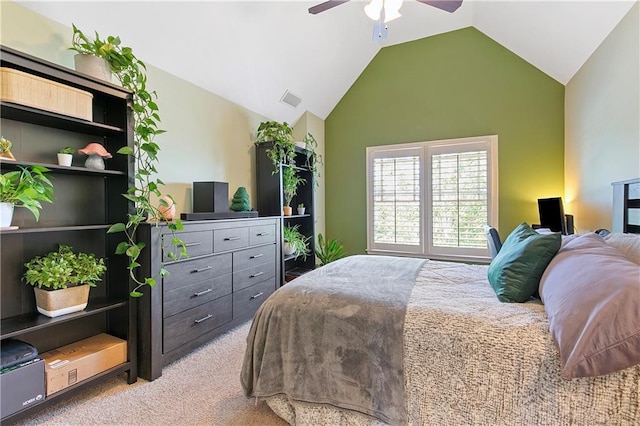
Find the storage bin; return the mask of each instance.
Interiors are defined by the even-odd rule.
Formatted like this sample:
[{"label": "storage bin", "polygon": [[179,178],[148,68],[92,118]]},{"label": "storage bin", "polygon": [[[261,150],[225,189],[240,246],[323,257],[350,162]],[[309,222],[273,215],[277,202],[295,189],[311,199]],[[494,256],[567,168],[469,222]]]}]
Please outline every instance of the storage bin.
[{"label": "storage bin", "polygon": [[91,93],[10,68],[0,66],[0,100],[40,109],[47,111],[82,119],[92,121],[92,100],[93,96]]}]

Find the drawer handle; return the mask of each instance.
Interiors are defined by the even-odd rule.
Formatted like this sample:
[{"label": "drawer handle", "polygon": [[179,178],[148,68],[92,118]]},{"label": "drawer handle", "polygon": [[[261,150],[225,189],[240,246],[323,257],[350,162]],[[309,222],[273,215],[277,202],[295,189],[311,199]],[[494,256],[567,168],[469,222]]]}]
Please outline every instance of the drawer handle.
[{"label": "drawer handle", "polygon": [[251,299],[255,299],[263,295],[265,293],[263,292],[259,292],[259,293],[254,295],[249,298]]},{"label": "drawer handle", "polygon": [[254,278],[264,274],[263,270],[262,272],[261,270],[260,272],[258,272],[254,274],[250,275],[250,278]]},{"label": "drawer handle", "polygon": [[264,256],[265,255],[261,253],[259,254],[258,254],[250,256],[250,259],[256,259]]},{"label": "drawer handle", "polygon": [[260,232],[256,234],[258,235],[256,236],[267,236],[271,234],[268,232]]},{"label": "drawer handle", "polygon": [[196,292],[195,291],[194,296],[200,296],[206,294],[210,292],[212,292],[212,288],[208,288],[208,289],[198,292]]},{"label": "drawer handle", "polygon": [[240,237],[228,237],[224,238],[224,241],[231,241],[240,240]]},{"label": "drawer handle", "polygon": [[208,315],[200,319],[196,319],[194,322],[197,324],[201,323],[202,322],[212,318],[213,316],[212,314],[208,314]]},{"label": "drawer handle", "polygon": [[194,242],[192,243],[185,243],[185,247],[190,247],[197,246],[202,244],[202,242]]},{"label": "drawer handle", "polygon": [[206,267],[192,270],[191,272],[193,273],[197,273],[202,272],[208,270],[212,268],[211,266],[208,266]]}]

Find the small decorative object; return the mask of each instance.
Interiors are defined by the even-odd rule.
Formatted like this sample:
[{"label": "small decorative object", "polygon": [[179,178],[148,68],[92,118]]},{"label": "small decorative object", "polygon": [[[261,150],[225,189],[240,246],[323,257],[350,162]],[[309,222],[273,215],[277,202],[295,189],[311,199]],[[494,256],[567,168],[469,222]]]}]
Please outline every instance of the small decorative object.
[{"label": "small decorative object", "polygon": [[75,253],[71,247],[61,244],[58,250],[41,257],[37,256],[25,264],[26,270],[23,278],[27,284],[34,286],[37,308],[40,313],[50,317],[54,317],[83,310],[87,306],[89,291],[89,287],[94,287],[106,270],[103,258],[97,258],[93,253]]},{"label": "small decorative object", "polygon": [[239,187],[234,194],[231,202],[230,209],[237,212],[250,211],[251,209],[250,201],[248,193],[245,187]]},{"label": "small decorative object", "polygon": [[322,235],[323,234],[318,234],[318,245],[315,251],[316,257],[319,261],[321,266],[322,266],[339,259],[345,256],[344,249],[343,245],[336,240],[337,239],[325,240]]},{"label": "small decorative object", "polygon": [[176,215],[176,208],[175,203],[173,199],[170,195],[165,195],[160,198],[160,205],[158,206],[158,210],[160,214],[161,218],[167,221],[172,221]]},{"label": "small decorative object", "polygon": [[283,247],[283,253],[287,256],[293,256],[297,258],[301,256],[306,260],[306,256],[310,254],[309,245],[308,243],[311,238],[310,236],[304,236],[299,230],[299,225],[291,226],[287,225],[283,227],[283,238],[284,242]]},{"label": "small decorative object", "polygon": [[297,187],[301,184],[303,184],[307,181],[303,178],[299,177],[295,168],[291,166],[287,165],[282,167],[282,182],[284,199],[283,214],[285,216],[290,216],[292,212],[290,205],[293,199],[297,193]]},{"label": "small decorative object", "polygon": [[298,215],[304,215],[306,210],[304,205],[303,203],[299,203],[297,207],[297,211]]},{"label": "small decorative object", "polygon": [[68,146],[59,150],[57,154],[58,162],[59,165],[68,167],[71,166],[73,157],[73,153],[75,152],[75,148],[71,147]]},{"label": "small decorative object", "polygon": [[11,171],[0,175],[0,228],[9,228],[12,220],[14,207],[25,207],[32,213],[37,221],[39,220],[39,214],[42,207],[41,202],[47,202],[52,203],[54,198],[53,185],[44,173],[50,171],[42,166],[32,166],[28,167],[18,166],[20,170]]},{"label": "small decorative object", "polygon": [[105,168],[104,158],[112,158],[112,155],[100,144],[95,142],[91,142],[85,147],[77,151],[89,156],[85,162],[85,167],[87,168],[99,170],[104,170]]},{"label": "small decorative object", "polygon": [[15,161],[15,158],[10,151],[12,147],[12,142],[7,139],[3,138],[5,137],[0,137],[0,158],[7,160]]}]

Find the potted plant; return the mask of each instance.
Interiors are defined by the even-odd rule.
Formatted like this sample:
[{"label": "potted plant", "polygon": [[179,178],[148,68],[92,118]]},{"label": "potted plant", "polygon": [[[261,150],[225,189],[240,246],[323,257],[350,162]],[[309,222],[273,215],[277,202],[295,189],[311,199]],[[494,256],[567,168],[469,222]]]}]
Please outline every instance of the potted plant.
[{"label": "potted plant", "polygon": [[282,180],[284,200],[283,213],[286,216],[290,216],[292,212],[290,205],[297,192],[298,185],[302,184],[306,182],[306,180],[298,175],[295,167],[288,165],[282,166]]},{"label": "potted plant", "polygon": [[295,143],[293,137],[293,129],[285,122],[281,123],[274,121],[261,122],[258,128],[255,145],[259,145],[265,143],[272,143],[272,146],[266,150],[266,154],[272,162],[274,166],[273,174],[278,173],[280,164],[295,164]]},{"label": "potted plant", "polygon": [[305,211],[305,207],[303,203],[299,203],[297,206],[297,211],[298,215],[304,215]]},{"label": "potted plant", "polygon": [[73,157],[73,152],[74,154],[75,150],[73,147],[68,146],[59,150],[57,154],[58,164],[61,166],[67,166],[67,167],[71,166]]},{"label": "potted plant", "polygon": [[313,173],[314,177],[315,185],[319,185],[319,179],[320,175],[319,170],[323,165],[323,160],[321,155],[316,152],[318,144],[312,133],[308,133],[303,140],[304,146],[307,153],[305,164],[309,170]]},{"label": "potted plant", "polygon": [[13,216],[14,207],[23,207],[28,209],[38,222],[42,206],[41,202],[47,202],[52,203],[54,198],[53,185],[45,174],[49,170],[42,166],[35,165],[26,167],[18,166],[19,170],[10,171],[0,175],[0,227],[10,227]]},{"label": "potted plant", "polygon": [[0,137],[0,158],[7,160],[15,161],[15,157],[11,154],[12,143],[10,140],[3,138],[5,137]]},{"label": "potted plant", "polygon": [[93,253],[75,253],[71,247],[61,244],[57,251],[51,252],[42,257],[38,256],[25,263],[26,271],[22,279],[28,284],[34,286],[37,308],[40,313],[50,317],[54,317],[83,310],[87,306],[90,287],[96,287],[96,282],[100,280],[106,269],[103,258],[97,258]]},{"label": "potted plant", "polygon": [[118,54],[116,48],[120,43],[120,38],[110,36],[105,40],[101,40],[97,32],[95,34],[95,39],[91,40],[87,37],[72,23],[73,31],[73,37],[71,50],[78,52],[74,57],[75,70],[105,81],[112,82],[111,63],[116,59]]},{"label": "potted plant", "polygon": [[344,249],[343,245],[335,239],[327,240],[325,241],[322,234],[318,234],[318,245],[315,251],[316,257],[320,263],[319,265],[322,266],[339,259],[345,256],[343,249]]},{"label": "potted plant", "polygon": [[299,225],[291,226],[287,225],[283,227],[283,238],[284,242],[283,247],[283,253],[287,256],[293,256],[296,258],[302,256],[304,260],[310,252],[308,243],[311,237],[304,236],[299,230]]},{"label": "potted plant", "polygon": [[[161,189],[164,183],[156,177],[159,146],[154,140],[156,136],[166,132],[159,128],[160,119],[156,102],[157,94],[147,89],[146,65],[135,56],[131,48],[123,46],[119,37],[109,36],[103,41],[96,32],[93,42],[73,24],[73,34],[71,50],[84,54],[96,56],[104,59],[108,62],[110,69],[122,86],[133,92],[132,113],[134,125],[133,148],[125,146],[118,150],[117,154],[132,155],[135,160],[135,182],[123,196],[134,204],[134,212],[128,213],[126,222],[117,223],[110,227],[109,233],[124,232],[125,238],[116,248],[116,254],[125,255],[129,258],[129,274],[136,287],[129,293],[133,298],[144,295],[138,290],[145,285],[155,286],[155,277],[141,277],[138,273],[140,265],[138,259],[145,245],[136,241],[136,234],[139,224],[148,220],[157,222],[162,220],[163,214],[152,200],[152,195],[159,199],[163,196]],[[178,219],[166,223],[168,228],[173,233],[172,240],[178,252],[168,252],[168,257],[174,260],[187,255],[186,247],[183,241],[175,236],[175,231],[183,229],[182,222]],[[159,275],[166,274],[166,270],[160,268]]]}]

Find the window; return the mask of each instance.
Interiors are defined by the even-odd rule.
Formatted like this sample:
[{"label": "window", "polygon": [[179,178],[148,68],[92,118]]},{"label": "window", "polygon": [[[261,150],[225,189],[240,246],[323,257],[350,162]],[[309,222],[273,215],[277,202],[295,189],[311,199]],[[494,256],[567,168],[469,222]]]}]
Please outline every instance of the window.
[{"label": "window", "polygon": [[479,137],[373,147],[367,148],[367,180],[368,252],[423,255],[436,258],[484,257],[488,256],[484,224],[497,224],[497,136]]}]

